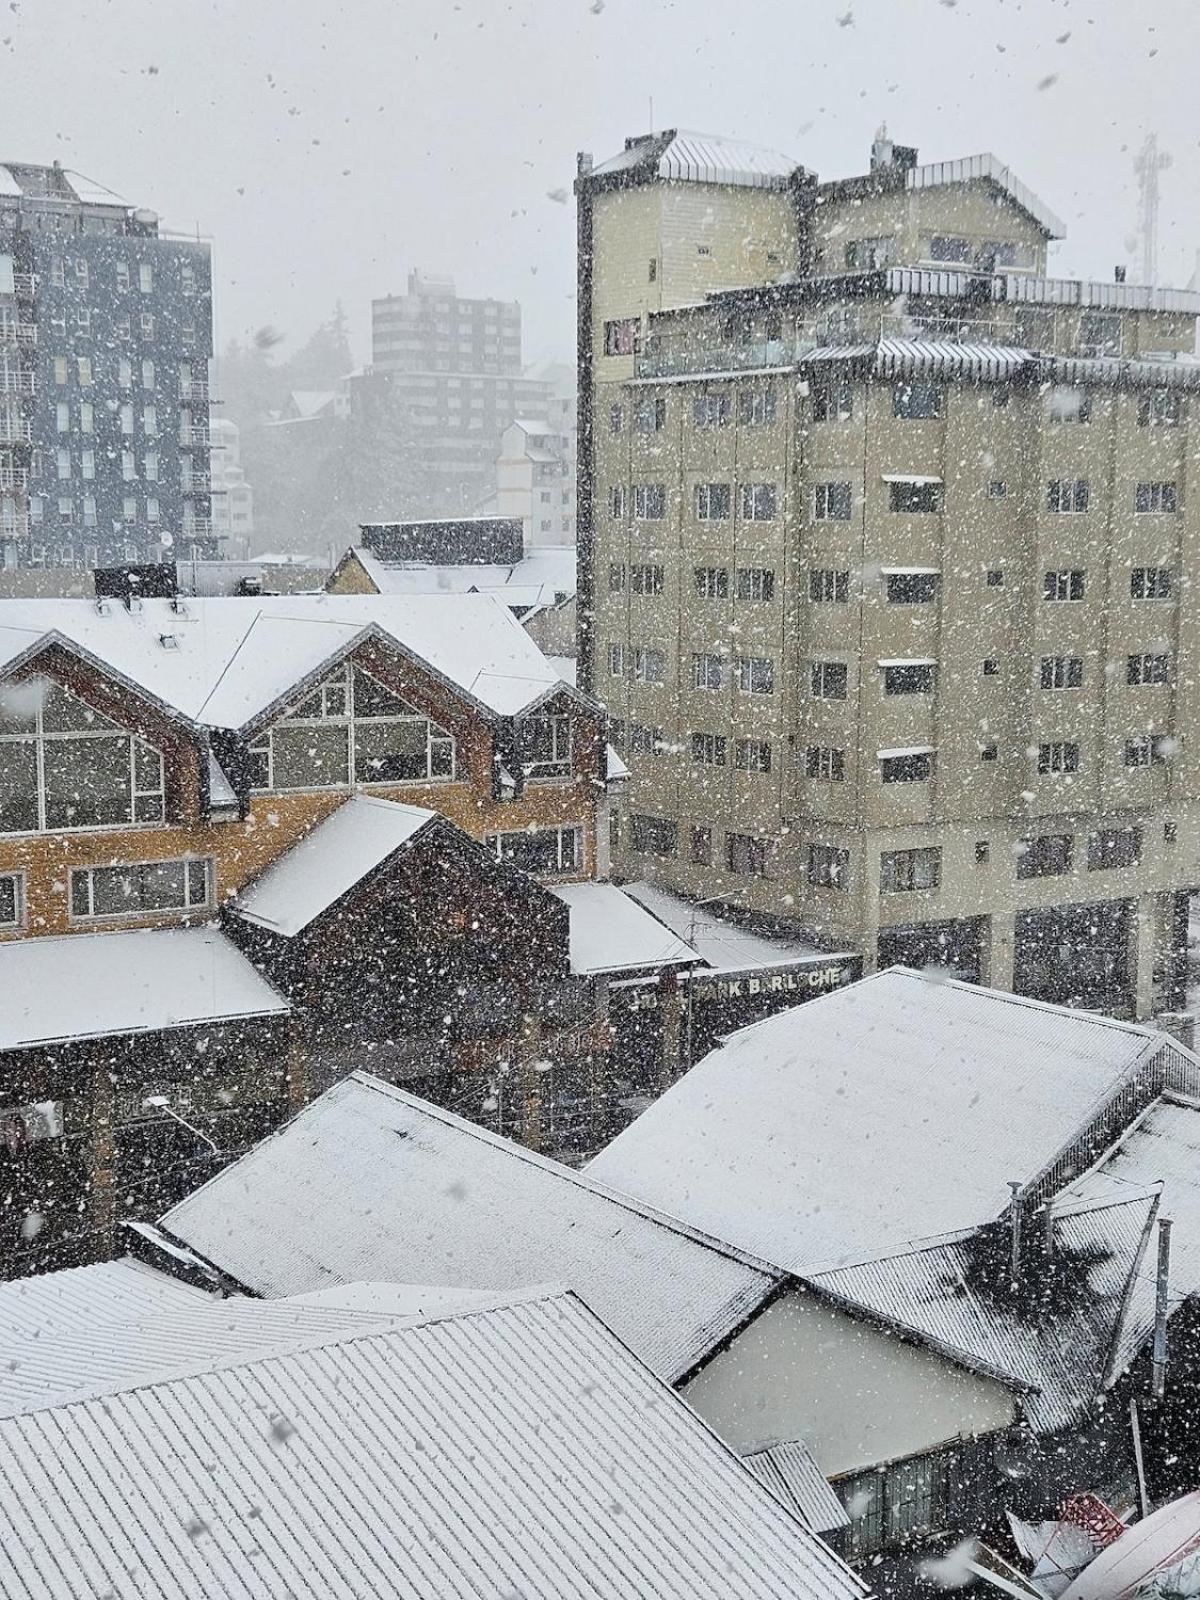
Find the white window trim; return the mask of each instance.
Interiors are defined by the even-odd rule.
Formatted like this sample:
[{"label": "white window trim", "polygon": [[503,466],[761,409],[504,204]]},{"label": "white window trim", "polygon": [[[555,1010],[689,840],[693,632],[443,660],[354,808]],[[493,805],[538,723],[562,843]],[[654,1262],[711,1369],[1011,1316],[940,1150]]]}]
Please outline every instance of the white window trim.
[{"label": "white window trim", "polygon": [[26,924],[26,873],[22,870],[0,872],[0,879],[13,881],[15,888],[15,919],[11,921],[0,921],[0,931],[15,931],[24,928]]},{"label": "white window trim", "polygon": [[[67,902],[69,921],[75,923],[154,920],[169,917],[207,912],[214,906],[216,877],[215,858],[211,856],[193,855],[118,863],[106,863],[72,867],[69,873]],[[159,907],[119,912],[90,910],[85,913],[75,911],[75,879],[81,875],[88,876],[88,906],[94,906],[94,874],[98,872],[117,872],[182,863],[184,870],[184,902],[182,906]],[[190,867],[198,863],[204,866],[205,892],[203,901],[190,900]]]}]

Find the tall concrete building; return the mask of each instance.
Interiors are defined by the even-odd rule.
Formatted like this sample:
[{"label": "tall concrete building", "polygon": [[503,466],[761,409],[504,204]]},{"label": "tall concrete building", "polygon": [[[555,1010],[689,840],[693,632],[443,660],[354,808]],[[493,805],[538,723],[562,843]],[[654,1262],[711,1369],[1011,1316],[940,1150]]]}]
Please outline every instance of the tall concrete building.
[{"label": "tall concrete building", "polygon": [[241,464],[240,429],[230,418],[214,417],[210,425],[212,448],[212,512],[214,532],[225,555],[247,557],[254,534],[253,492]]},{"label": "tall concrete building", "polygon": [[631,809],[614,855],[621,871],[788,919],[823,944],[861,949],[866,964],[937,963],[1005,989],[1145,1016],[1180,1003],[1188,892],[1200,881],[1200,613],[1186,601],[1198,570],[1200,507],[1191,497],[1200,436],[1200,366],[1192,356],[1200,296],[1184,291],[1047,277],[1047,247],[1063,224],[992,155],[928,165],[880,135],[865,176],[823,184],[789,157],[720,139],[671,132],[634,139],[613,161],[579,160],[580,546],[581,684],[607,701],[633,779]]},{"label": "tall concrete building", "polygon": [[379,380],[384,379],[397,424],[420,466],[420,504],[395,507],[396,514],[446,517],[471,512],[495,492],[496,458],[503,432],[516,418],[546,419],[553,389],[549,380],[522,374],[520,306],[515,302],[459,298],[452,278],[410,272],[406,292],[372,301],[372,366],[369,379],[354,386],[360,406],[380,406]]},{"label": "tall concrete building", "polygon": [[77,172],[9,162],[0,164],[0,565],[90,566],[120,560],[150,561],[166,549],[184,556],[215,554],[210,491],[208,360],[212,351],[211,270],[207,244],[162,233],[155,212],[135,208]]}]

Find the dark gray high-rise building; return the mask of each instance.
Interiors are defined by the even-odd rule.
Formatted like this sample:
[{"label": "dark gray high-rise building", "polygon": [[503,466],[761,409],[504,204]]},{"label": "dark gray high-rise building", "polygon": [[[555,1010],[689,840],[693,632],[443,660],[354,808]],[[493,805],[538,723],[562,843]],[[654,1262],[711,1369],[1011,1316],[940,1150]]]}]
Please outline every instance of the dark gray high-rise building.
[{"label": "dark gray high-rise building", "polygon": [[0,163],[0,565],[75,565],[152,560],[166,552],[185,557],[215,554],[211,499],[208,362],[212,352],[211,264],[206,243],[160,233],[158,217],[63,167]]}]

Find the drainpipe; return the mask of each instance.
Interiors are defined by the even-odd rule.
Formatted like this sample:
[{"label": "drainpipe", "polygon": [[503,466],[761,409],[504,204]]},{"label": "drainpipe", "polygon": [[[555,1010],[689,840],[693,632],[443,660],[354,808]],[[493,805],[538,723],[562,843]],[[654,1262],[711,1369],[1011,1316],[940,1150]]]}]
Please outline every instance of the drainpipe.
[{"label": "drainpipe", "polygon": [[1167,1326],[1167,1311],[1170,1255],[1171,1221],[1160,1217],[1158,1225],[1158,1256],[1152,1370],[1152,1395],[1156,1403],[1164,1400],[1168,1351]]}]

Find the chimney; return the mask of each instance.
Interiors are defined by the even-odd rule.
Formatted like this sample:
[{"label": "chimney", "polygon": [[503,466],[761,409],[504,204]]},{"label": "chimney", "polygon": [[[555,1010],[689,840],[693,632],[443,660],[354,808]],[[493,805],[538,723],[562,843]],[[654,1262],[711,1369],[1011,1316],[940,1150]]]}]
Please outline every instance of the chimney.
[{"label": "chimney", "polygon": [[1115,266],[1114,273],[1114,281],[1118,284],[1122,284],[1126,282],[1126,276],[1127,270],[1125,265],[1120,264]]},{"label": "chimney", "polygon": [[1167,1308],[1169,1279],[1171,1220],[1160,1217],[1158,1225],[1158,1256],[1152,1366],[1152,1395],[1156,1402],[1162,1401],[1165,1395],[1166,1372],[1168,1351],[1167,1330]]},{"label": "chimney", "polygon": [[582,177],[589,175],[593,169],[594,162],[592,152],[580,151],[577,155],[577,174]]},{"label": "chimney", "polygon": [[870,166],[870,171],[874,172],[883,167],[890,166],[893,160],[893,145],[887,134],[886,123],[881,123],[877,131],[871,147]]}]

